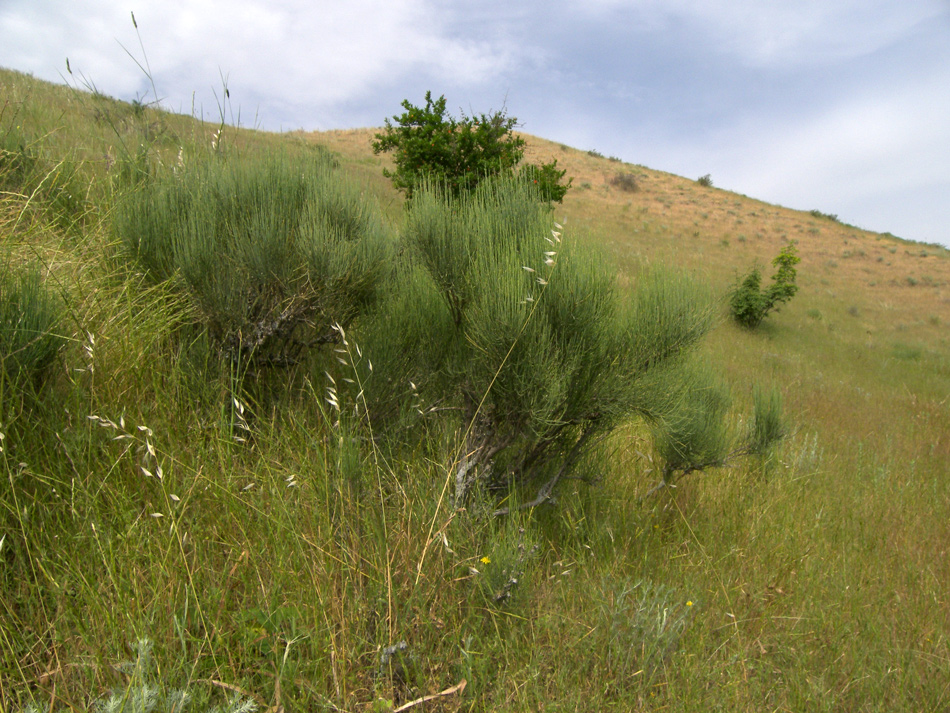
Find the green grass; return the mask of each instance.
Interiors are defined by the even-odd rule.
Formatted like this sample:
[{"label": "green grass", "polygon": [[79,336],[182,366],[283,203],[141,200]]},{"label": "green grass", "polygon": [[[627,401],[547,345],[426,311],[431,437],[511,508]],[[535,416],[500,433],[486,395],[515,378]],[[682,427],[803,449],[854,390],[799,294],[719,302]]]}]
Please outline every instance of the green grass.
[{"label": "green grass", "polygon": [[[303,370],[286,373],[287,386],[269,406],[232,402],[229,378],[214,366],[213,350],[191,331],[195,305],[168,283],[153,284],[128,266],[112,233],[113,206],[136,185],[136,172],[210,157],[214,126],[0,71],[0,135],[15,136],[32,158],[31,178],[7,184],[0,199],[0,239],[13,264],[38,264],[45,286],[64,299],[63,346],[37,399],[0,399],[0,710],[85,710],[117,692],[190,690],[192,711],[227,705],[232,695],[294,710],[383,710],[468,682],[436,704],[445,710],[940,711],[950,706],[950,497],[950,369],[945,252],[927,257],[932,282],[909,287],[893,240],[824,220],[820,237],[807,232],[812,218],[641,168],[638,177],[635,210],[624,210],[586,169],[587,151],[573,151],[560,162],[598,190],[571,190],[557,216],[579,240],[597,243],[614,258],[623,284],[634,285],[645,268],[675,259],[722,295],[738,269],[777,252],[773,222],[799,241],[801,293],[755,333],[722,322],[703,348],[711,365],[733,387],[737,412],[750,413],[756,382],[780,390],[793,431],[773,455],[683,479],[678,487],[638,501],[658,480],[646,432],[636,425],[612,436],[606,468],[565,484],[558,503],[504,518],[485,517],[490,502],[453,510],[450,435],[437,433],[398,458],[364,445],[326,399],[328,383]],[[225,149],[234,160],[252,152],[312,152],[308,137],[265,134],[227,127]],[[361,153],[339,153],[340,169],[365,185],[397,226],[403,211]],[[63,175],[88,187],[79,204],[64,204],[35,186]],[[735,225],[726,208],[741,216],[749,239],[722,251],[720,241]],[[845,237],[855,256],[827,275],[822,269]],[[136,641],[152,641],[150,669],[136,670]],[[404,641],[403,656],[383,664],[382,650]],[[699,235],[685,242],[701,212],[709,214]],[[878,252],[901,265],[877,267]],[[873,289],[863,269],[881,271]]]}]

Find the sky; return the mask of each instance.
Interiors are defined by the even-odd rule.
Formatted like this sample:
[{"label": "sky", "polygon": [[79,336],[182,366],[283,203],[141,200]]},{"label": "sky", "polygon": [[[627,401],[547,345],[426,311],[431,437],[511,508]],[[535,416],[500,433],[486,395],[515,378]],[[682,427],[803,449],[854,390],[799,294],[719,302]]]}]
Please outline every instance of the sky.
[{"label": "sky", "polygon": [[715,186],[795,209],[823,211],[857,227],[950,247],[950,0],[483,0],[476,2],[425,0],[83,0],[0,0],[0,65],[55,82],[90,85],[118,99],[153,101],[153,83],[164,108],[217,120],[225,84],[229,93],[228,118],[248,127],[277,131],[375,127],[401,111],[402,100],[423,105],[426,91],[445,96],[453,116],[507,111],[525,133],[693,179],[709,173]]}]

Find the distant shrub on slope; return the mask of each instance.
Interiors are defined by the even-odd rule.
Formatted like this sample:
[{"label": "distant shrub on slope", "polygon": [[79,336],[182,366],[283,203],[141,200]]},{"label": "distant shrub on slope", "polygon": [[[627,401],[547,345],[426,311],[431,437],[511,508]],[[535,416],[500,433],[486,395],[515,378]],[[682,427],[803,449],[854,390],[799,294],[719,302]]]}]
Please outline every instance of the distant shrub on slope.
[{"label": "distant shrub on slope", "polygon": [[[472,190],[482,181],[493,176],[512,175],[524,156],[525,140],[513,134],[518,120],[502,111],[470,117],[463,115],[458,120],[447,113],[445,96],[433,100],[431,92],[426,92],[424,107],[413,106],[408,100],[402,102],[404,113],[385,120],[385,130],[375,135],[372,145],[375,154],[392,153],[396,170],[384,169],[383,173],[393,181],[393,185],[411,199],[416,191],[426,184],[442,185],[450,194],[457,195]],[[520,175],[536,187],[544,202],[561,201],[569,188],[571,181],[561,184],[566,170],[558,170],[555,160],[547,164],[521,166]]]},{"label": "distant shrub on slope", "polygon": [[795,267],[800,261],[793,243],[789,243],[772,261],[773,266],[777,268],[770,286],[763,290],[761,286],[762,277],[759,268],[755,267],[738,283],[731,293],[729,303],[731,313],[736,322],[750,329],[756,328],[770,311],[777,310],[779,305],[788,302],[797,292],[798,288],[795,283],[797,272]]}]

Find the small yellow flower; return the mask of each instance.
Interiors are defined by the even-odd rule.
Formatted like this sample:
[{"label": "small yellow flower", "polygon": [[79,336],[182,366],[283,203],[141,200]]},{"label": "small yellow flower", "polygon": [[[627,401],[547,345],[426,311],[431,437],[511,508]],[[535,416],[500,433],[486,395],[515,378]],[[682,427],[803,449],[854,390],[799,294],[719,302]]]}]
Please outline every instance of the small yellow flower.
[{"label": "small yellow flower", "polygon": [[691,601],[687,601],[686,605],[689,607],[693,606],[693,602],[690,600]]},{"label": "small yellow flower", "polygon": [[483,556],[480,560],[481,563],[486,564],[484,565],[490,564],[491,560],[488,556]]}]

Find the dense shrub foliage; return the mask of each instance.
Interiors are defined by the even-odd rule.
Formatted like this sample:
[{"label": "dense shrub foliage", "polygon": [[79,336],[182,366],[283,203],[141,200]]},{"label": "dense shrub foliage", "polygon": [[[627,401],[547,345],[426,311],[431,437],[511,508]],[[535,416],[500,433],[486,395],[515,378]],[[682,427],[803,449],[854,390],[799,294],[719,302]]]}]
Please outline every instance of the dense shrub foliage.
[{"label": "dense shrub foliage", "polygon": [[558,170],[556,159],[549,163],[540,165],[530,164],[521,167],[519,174],[522,178],[536,187],[540,194],[542,200],[548,203],[561,202],[572,184],[573,178],[568,179],[566,184],[562,182],[566,174],[566,169]]},{"label": "dense shrub foliage", "polygon": [[114,227],[130,253],[155,281],[176,279],[190,295],[216,343],[230,359],[259,364],[293,363],[307,344],[333,340],[332,323],[345,326],[373,301],[380,281],[390,272],[393,241],[376,207],[337,174],[327,157],[318,155],[295,161],[280,156],[231,162],[217,160],[195,166],[183,172],[156,177],[118,206]]},{"label": "dense shrub foliage", "polygon": [[16,267],[6,263],[0,270],[0,377],[3,381],[4,393],[11,387],[34,387],[45,374],[66,340],[57,332],[61,320],[62,306],[44,285],[39,271],[34,268]]},{"label": "dense shrub foliage", "polygon": [[772,284],[763,290],[761,286],[762,275],[758,267],[753,268],[734,288],[730,297],[730,308],[733,318],[741,325],[753,329],[759,325],[769,312],[778,310],[779,305],[788,302],[796,293],[798,288],[795,283],[797,272],[795,267],[800,261],[793,242],[784,247],[771,263],[777,269],[772,278]]},{"label": "dense shrub foliage", "polygon": [[[525,141],[512,133],[518,121],[502,111],[457,119],[447,114],[445,96],[433,100],[430,92],[426,92],[426,106],[418,108],[406,100],[401,103],[406,112],[385,120],[385,131],[376,135],[372,147],[376,154],[392,152],[396,170],[384,169],[384,174],[392,179],[394,186],[411,198],[425,180],[442,186],[453,195],[472,190],[485,178],[512,173],[523,157]],[[561,184],[565,171],[556,169],[556,160],[549,164],[522,166],[521,175],[537,186],[544,201],[561,201],[571,183]]]},{"label": "dense shrub foliage", "polygon": [[712,325],[709,295],[687,279],[663,271],[645,275],[631,296],[619,289],[607,263],[588,248],[564,240],[529,184],[509,178],[484,182],[470,195],[454,196],[437,189],[422,188],[412,202],[403,235],[409,259],[401,291],[386,302],[393,308],[367,329],[364,350],[376,359],[376,374],[364,373],[360,386],[373,402],[370,417],[389,419],[411,395],[420,413],[454,414],[463,436],[455,476],[456,497],[462,502],[475,485],[492,489],[533,483],[539,488],[535,503],[548,499],[559,481],[596,453],[598,444],[619,425],[640,417],[653,425],[669,472],[722,462],[731,442],[724,418],[727,402],[707,371],[692,368],[691,353]]}]

